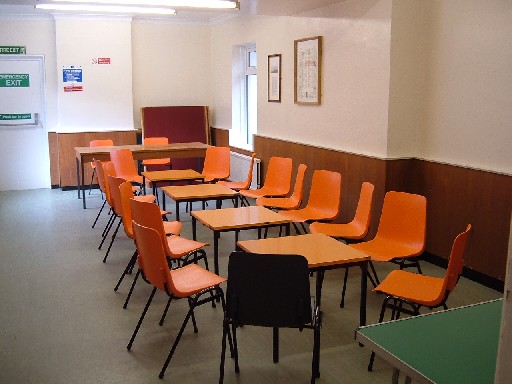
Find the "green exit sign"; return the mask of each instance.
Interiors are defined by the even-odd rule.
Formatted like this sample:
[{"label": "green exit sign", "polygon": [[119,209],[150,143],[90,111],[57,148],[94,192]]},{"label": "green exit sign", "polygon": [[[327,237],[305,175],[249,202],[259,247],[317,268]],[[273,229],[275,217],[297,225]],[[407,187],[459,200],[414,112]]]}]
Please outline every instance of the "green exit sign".
[{"label": "green exit sign", "polygon": [[24,46],[0,46],[0,54],[26,54],[26,47]]},{"label": "green exit sign", "polygon": [[29,78],[29,74],[0,74],[0,87],[29,87],[30,85]]}]

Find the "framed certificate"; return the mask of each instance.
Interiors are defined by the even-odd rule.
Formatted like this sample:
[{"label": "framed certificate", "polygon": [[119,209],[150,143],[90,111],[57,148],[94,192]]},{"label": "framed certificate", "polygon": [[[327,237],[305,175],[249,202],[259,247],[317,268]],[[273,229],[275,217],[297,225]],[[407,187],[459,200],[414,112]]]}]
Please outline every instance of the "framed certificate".
[{"label": "framed certificate", "polygon": [[268,102],[281,102],[281,54],[268,55]]},{"label": "framed certificate", "polygon": [[322,36],[295,40],[294,45],[294,102],[297,104],[321,104],[321,75],[322,53]]}]

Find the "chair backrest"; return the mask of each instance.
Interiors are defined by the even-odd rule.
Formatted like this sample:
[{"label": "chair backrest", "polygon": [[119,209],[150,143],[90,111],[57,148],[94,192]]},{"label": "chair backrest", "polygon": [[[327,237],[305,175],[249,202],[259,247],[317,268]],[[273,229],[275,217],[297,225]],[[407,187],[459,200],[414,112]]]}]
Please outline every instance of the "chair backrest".
[{"label": "chair backrest", "polygon": [[143,272],[144,278],[152,285],[161,290],[168,292],[174,292],[176,291],[168,265],[162,243],[160,240],[160,236],[156,230],[141,225],[134,220],[133,226],[138,255],[138,261],[139,267]]},{"label": "chair backrest", "polygon": [[205,181],[209,181],[217,179],[225,179],[229,177],[230,173],[230,147],[219,147],[211,146],[206,149],[206,153],[204,163],[202,174],[205,175]]},{"label": "chair backrest", "polygon": [[123,183],[127,181],[122,178],[114,176],[108,175],[107,177],[109,188],[110,194],[113,201],[113,209],[116,215],[123,217],[123,210],[121,196],[119,187]]},{"label": "chair backrest", "polygon": [[153,202],[145,202],[132,199],[130,201],[133,221],[150,228],[154,229],[160,235],[160,239],[166,255],[170,257],[178,257],[169,246],[163,223],[161,210],[157,204]]},{"label": "chair backrest", "polygon": [[341,174],[337,172],[322,170],[315,170],[313,174],[310,192],[307,205],[306,207],[325,212],[326,218],[333,219],[338,215],[340,207],[341,189]]},{"label": "chair backrest", "polygon": [[229,258],[226,303],[226,312],[236,325],[249,325],[273,327],[301,327],[305,324],[311,323],[312,316],[311,311],[309,273],[307,260],[303,256],[292,255],[255,254],[243,252],[232,252]]},{"label": "chair backrest", "polygon": [[153,202],[148,202],[132,199],[130,200],[132,219],[136,222],[146,227],[149,227],[157,231],[161,237],[161,241],[166,236],[162,218],[161,210],[157,204]]},{"label": "chair backrest", "polygon": [[116,175],[127,180],[132,180],[133,176],[138,174],[137,170],[131,150],[126,148],[123,148],[110,151],[110,157],[116,171]]},{"label": "chair backrest", "polygon": [[373,198],[374,186],[372,183],[367,182],[363,182],[362,185],[359,199],[354,218],[351,223],[352,225],[356,226],[361,229],[362,236],[360,237],[363,238],[367,233],[370,225],[371,219],[371,211]]},{"label": "chair backrest", "polygon": [[128,180],[120,184],[119,189],[122,211],[122,219],[124,230],[128,237],[134,239],[134,236],[132,220],[133,220],[130,200],[134,197],[132,185]]},{"label": "chair backrest", "polygon": [[303,188],[305,176],[305,173],[308,167],[304,164],[300,164],[298,167],[293,190],[292,195],[288,198],[294,201],[299,205],[302,200],[303,196]]},{"label": "chair backrest", "polygon": [[108,176],[116,176],[114,165],[110,162],[102,162],[98,160],[95,160],[96,169],[98,174],[98,180],[101,190],[105,193],[105,197],[109,205],[113,208],[113,203],[108,182]]},{"label": "chair backrest", "polygon": [[248,175],[246,179],[242,189],[249,189],[251,185],[253,176],[253,170],[255,159],[256,154],[254,153],[252,153],[249,168]]},{"label": "chair backrest", "polygon": [[443,286],[444,290],[448,293],[452,291],[455,287],[457,283],[462,272],[463,267],[464,263],[464,255],[467,243],[471,229],[471,225],[468,223],[466,230],[456,236],[453,243],[449,259],[448,267],[446,272]]},{"label": "chair backrest", "polygon": [[168,143],[168,138],[166,137],[145,137],[143,141],[144,145],[167,145]]},{"label": "chair backrest", "polygon": [[280,195],[287,195],[290,191],[291,187],[292,169],[292,158],[275,157],[271,157],[268,164],[267,171],[265,176],[265,180],[263,186],[270,189]]},{"label": "chair backrest", "polygon": [[427,202],[424,196],[402,192],[390,191],[385,194],[382,211],[376,236],[391,241],[405,243],[415,248],[420,252],[424,251],[426,232],[426,210]]}]

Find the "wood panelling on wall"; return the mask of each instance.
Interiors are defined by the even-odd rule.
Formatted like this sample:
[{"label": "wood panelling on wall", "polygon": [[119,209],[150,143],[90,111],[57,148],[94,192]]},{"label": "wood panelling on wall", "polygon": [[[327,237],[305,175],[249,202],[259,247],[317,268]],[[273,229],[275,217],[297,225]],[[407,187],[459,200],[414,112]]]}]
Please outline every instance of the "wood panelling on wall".
[{"label": "wood panelling on wall", "polygon": [[415,159],[384,160],[259,136],[255,136],[254,144],[256,154],[262,161],[263,176],[270,156],[280,156],[291,157],[294,161],[294,172],[301,162],[309,166],[306,174],[305,191],[309,191],[312,172],[316,169],[326,169],[340,172],[342,176],[342,211],[336,222],[347,222],[353,217],[362,181],[371,181],[375,186],[375,192],[371,227],[367,239],[374,237],[377,228],[385,192],[391,190],[422,194],[427,197],[427,252],[446,259],[449,255],[454,237],[465,228],[468,223],[472,223],[473,231],[465,262],[466,267],[497,280],[504,281],[508,239],[512,207],[512,176]]},{"label": "wood panelling on wall", "polygon": [[[114,131],[92,132],[62,133],[49,133],[50,144],[50,162],[52,166],[51,172],[52,176],[52,185],[57,185],[61,187],[76,187],[77,183],[76,176],[75,147],[88,147],[91,140],[100,139],[112,139],[115,145],[121,145],[136,144],[136,130],[128,131]],[[91,167],[84,167],[85,171],[85,180],[88,184],[92,175]],[[58,165],[57,170],[52,167],[57,163]],[[53,176],[59,182],[54,184]],[[56,163],[55,159],[56,154],[58,158]],[[52,148],[56,144],[57,148]]]}]

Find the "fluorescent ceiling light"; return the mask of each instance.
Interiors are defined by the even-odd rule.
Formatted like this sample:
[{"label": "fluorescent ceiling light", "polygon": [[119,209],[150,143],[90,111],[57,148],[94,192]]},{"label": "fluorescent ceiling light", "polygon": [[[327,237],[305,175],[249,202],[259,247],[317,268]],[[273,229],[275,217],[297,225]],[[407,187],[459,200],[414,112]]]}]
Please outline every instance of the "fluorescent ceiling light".
[{"label": "fluorescent ceiling light", "polygon": [[52,0],[58,2],[78,3],[87,4],[100,4],[111,5],[116,4],[120,5],[141,6],[151,6],[172,7],[195,8],[227,9],[239,9],[239,1],[235,0]]},{"label": "fluorescent ceiling light", "polygon": [[75,11],[96,12],[119,13],[131,13],[152,14],[175,15],[176,11],[170,8],[161,8],[137,6],[106,5],[80,4],[37,4],[35,7],[39,9],[55,10],[60,11]]}]

